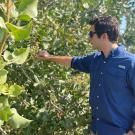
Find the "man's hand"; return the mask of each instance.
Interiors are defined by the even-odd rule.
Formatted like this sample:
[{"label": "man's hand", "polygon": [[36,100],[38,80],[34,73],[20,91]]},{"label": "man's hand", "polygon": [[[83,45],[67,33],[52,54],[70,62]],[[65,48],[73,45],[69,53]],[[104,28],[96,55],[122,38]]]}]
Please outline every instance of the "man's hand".
[{"label": "man's hand", "polygon": [[50,60],[48,61],[56,62],[58,64],[63,65],[67,67],[71,67],[71,63],[72,57],[70,56],[57,56],[51,55],[46,51],[40,51],[37,55],[38,58],[45,60]]},{"label": "man's hand", "polygon": [[48,60],[50,55],[47,51],[40,51],[39,53],[38,51],[37,57],[41,59]]}]

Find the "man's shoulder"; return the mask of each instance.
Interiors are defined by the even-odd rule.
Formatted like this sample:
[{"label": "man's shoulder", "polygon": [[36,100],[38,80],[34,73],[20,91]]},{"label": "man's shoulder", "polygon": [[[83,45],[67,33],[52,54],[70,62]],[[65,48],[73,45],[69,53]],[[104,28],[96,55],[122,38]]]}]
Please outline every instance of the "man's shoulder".
[{"label": "man's shoulder", "polygon": [[125,57],[131,61],[135,61],[135,54],[132,53],[126,50],[124,53],[124,57]]},{"label": "man's shoulder", "polygon": [[124,59],[124,61],[129,67],[129,68],[134,66],[135,68],[135,54],[132,53],[126,50],[125,50],[123,54],[122,55],[122,59]]},{"label": "man's shoulder", "polygon": [[131,53],[123,44],[119,44],[120,51],[120,55],[124,57],[126,57],[132,60],[133,59],[135,59],[135,54]]}]

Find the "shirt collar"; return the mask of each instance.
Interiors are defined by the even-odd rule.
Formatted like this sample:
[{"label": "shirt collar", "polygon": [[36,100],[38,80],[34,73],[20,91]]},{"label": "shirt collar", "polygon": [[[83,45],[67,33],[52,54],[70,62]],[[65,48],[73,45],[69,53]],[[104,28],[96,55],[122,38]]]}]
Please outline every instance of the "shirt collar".
[{"label": "shirt collar", "polygon": [[[109,55],[107,58],[111,57],[115,57],[119,55],[125,50],[126,50],[124,46],[125,45],[119,44],[117,48],[111,50],[110,54]],[[102,51],[101,51],[103,58],[104,56],[104,55]]]}]

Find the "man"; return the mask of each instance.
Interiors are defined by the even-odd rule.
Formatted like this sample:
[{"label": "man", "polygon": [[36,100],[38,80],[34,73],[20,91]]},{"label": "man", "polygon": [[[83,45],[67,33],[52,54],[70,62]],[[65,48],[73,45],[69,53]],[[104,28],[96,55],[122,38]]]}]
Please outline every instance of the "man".
[{"label": "man", "polygon": [[90,21],[91,29],[90,27],[89,38],[91,44],[94,49],[98,49],[99,51],[89,55],[80,57],[60,56],[53,56],[44,51],[39,52],[38,57],[45,60],[49,60],[58,63],[62,65],[68,66],[78,70],[82,72],[89,73],[91,78],[91,87],[89,100],[92,108],[92,113],[91,134],[94,135],[135,135],[135,121],[134,123],[135,117],[135,56],[125,50],[124,46],[117,44],[119,33],[119,24],[116,18],[109,16],[105,16],[103,17],[94,18],[94,19]]}]

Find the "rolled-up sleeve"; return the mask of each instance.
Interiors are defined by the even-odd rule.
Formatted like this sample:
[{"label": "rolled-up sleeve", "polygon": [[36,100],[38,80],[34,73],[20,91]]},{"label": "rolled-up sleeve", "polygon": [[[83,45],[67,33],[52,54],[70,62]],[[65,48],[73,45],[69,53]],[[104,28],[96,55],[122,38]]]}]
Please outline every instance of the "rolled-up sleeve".
[{"label": "rolled-up sleeve", "polygon": [[71,68],[75,69],[81,72],[90,73],[92,69],[92,66],[94,62],[94,53],[92,54],[90,54],[86,56],[80,56],[82,57],[74,56],[72,59],[71,64]]}]

